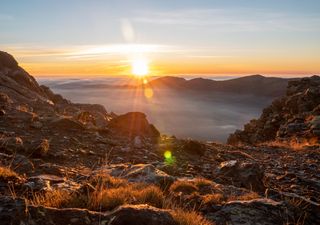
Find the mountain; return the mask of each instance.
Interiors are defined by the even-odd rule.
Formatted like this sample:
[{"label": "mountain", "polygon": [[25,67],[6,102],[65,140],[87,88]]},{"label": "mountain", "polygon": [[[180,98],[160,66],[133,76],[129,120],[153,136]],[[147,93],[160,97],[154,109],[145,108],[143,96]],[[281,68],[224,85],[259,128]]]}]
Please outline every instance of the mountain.
[{"label": "mountain", "polygon": [[[147,120],[147,116],[140,112],[130,112],[119,116],[108,112],[103,106],[95,104],[80,104],[74,103],[52,92],[48,87],[40,86],[34,78],[19,66],[15,59],[7,53],[0,52],[0,225],[42,224],[59,225],[63,224],[94,225],[106,224],[113,225],[177,225],[186,224],[190,225],[261,224],[266,225],[281,224],[298,224],[302,217],[304,225],[319,224],[320,218],[319,210],[320,204],[319,169],[320,149],[301,148],[298,152],[290,148],[267,146],[235,146],[166,136],[162,134]],[[289,83],[288,96],[281,103],[286,103],[283,119],[300,115],[313,121],[318,112],[313,102],[317,103],[319,91],[317,76]],[[197,126],[190,118],[190,130]],[[270,117],[273,113],[265,113]]]},{"label": "mountain", "polygon": [[320,142],[320,76],[313,76],[311,77],[289,82],[285,96],[276,100],[268,107],[264,109],[262,114],[259,119],[250,121],[249,123],[244,126],[244,130],[240,131],[240,130],[229,136],[228,143],[233,144],[256,144],[266,142],[282,142],[298,146],[305,145],[309,145],[311,146]]},{"label": "mountain", "polygon": [[185,91],[193,91],[210,93],[211,92],[221,92],[237,94],[244,94],[262,96],[278,97],[284,94],[289,80],[297,80],[295,79],[290,79],[271,77],[265,77],[261,75],[253,75],[234,79],[219,81],[209,79],[199,78],[188,80],[181,78],[169,76],[163,77],[158,78],[149,82],[149,85],[153,88],[166,88]]}]

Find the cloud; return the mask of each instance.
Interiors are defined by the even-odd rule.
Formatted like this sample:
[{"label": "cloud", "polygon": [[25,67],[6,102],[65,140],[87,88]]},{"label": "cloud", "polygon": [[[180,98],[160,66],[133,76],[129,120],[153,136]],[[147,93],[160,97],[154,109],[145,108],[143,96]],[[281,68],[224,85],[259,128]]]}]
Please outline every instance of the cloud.
[{"label": "cloud", "polygon": [[263,10],[248,8],[242,8],[238,9],[190,9],[167,11],[142,11],[136,12],[136,17],[132,19],[137,23],[151,24],[156,25],[167,25],[186,27],[186,26],[197,27],[209,27],[215,31],[263,31],[308,31],[319,30],[320,17],[317,15],[303,15],[290,13],[274,12]]}]

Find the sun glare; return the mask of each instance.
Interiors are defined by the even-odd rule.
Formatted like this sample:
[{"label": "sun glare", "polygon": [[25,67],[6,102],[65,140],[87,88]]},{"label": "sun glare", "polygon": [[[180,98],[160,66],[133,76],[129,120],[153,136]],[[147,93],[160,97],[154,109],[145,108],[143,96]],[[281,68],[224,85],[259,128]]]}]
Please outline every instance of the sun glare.
[{"label": "sun glare", "polygon": [[142,77],[146,76],[149,72],[149,68],[147,60],[143,59],[136,59],[132,61],[132,74],[137,77]]}]

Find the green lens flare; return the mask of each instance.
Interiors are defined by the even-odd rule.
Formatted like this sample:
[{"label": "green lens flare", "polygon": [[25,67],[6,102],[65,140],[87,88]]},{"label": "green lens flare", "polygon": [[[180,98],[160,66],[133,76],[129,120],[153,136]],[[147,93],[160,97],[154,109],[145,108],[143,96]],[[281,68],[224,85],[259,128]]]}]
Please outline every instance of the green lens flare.
[{"label": "green lens flare", "polygon": [[164,154],[165,159],[171,159],[172,158],[172,154],[171,151],[166,151]]}]

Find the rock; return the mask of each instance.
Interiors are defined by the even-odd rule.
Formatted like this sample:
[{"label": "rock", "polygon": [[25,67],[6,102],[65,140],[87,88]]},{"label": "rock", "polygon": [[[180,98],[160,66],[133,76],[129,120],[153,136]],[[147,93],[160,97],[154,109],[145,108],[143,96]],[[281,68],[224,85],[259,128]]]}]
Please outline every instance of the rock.
[{"label": "rock", "polygon": [[33,121],[31,125],[29,125],[33,128],[40,129],[44,126],[43,125],[40,121],[34,121],[34,123]]},{"label": "rock", "polygon": [[50,123],[50,127],[61,130],[84,130],[84,128],[82,124],[73,120],[66,118],[60,118]]},{"label": "rock", "polygon": [[146,115],[140,112],[129,112],[129,113],[116,117],[109,122],[108,127],[116,132],[133,138],[133,137],[141,135],[142,136],[159,137],[160,135],[159,131],[152,125],[147,121],[146,116]]},{"label": "rock", "polygon": [[19,173],[21,174],[25,174],[30,173],[34,171],[34,166],[32,162],[26,157],[18,154],[14,156],[12,163],[12,168],[14,168],[14,171]]},{"label": "rock", "polygon": [[107,169],[108,172],[113,176],[118,176],[126,179],[130,182],[143,182],[150,183],[158,185],[165,187],[169,187],[175,180],[175,178],[171,176],[160,170],[156,169],[153,165],[149,164],[142,164],[130,165],[120,164],[116,164],[114,165],[110,165]]},{"label": "rock", "polygon": [[110,214],[111,219],[108,225],[137,225],[135,224],[144,225],[175,225],[177,224],[174,220],[172,216],[169,211],[153,207],[146,205],[129,205],[125,206],[121,206]]},{"label": "rock", "polygon": [[0,105],[3,106],[8,106],[8,105],[13,103],[13,101],[11,99],[6,93],[0,92]]},{"label": "rock", "polygon": [[133,143],[134,145],[134,147],[138,148],[142,148],[143,146],[143,144],[140,136],[136,136],[134,139]]},{"label": "rock", "polygon": [[0,196],[0,220],[2,225],[20,225],[26,216],[26,210],[27,210],[25,202],[23,199],[12,199],[11,197],[5,196]]},{"label": "rock", "polygon": [[20,151],[24,150],[24,145],[23,140],[19,137],[6,137],[1,139],[0,140],[0,144],[6,149],[14,152],[16,151]]},{"label": "rock", "polygon": [[255,199],[257,200],[245,201],[235,201],[229,202],[223,206],[220,210],[210,213],[206,214],[207,218],[213,221],[218,225],[232,224],[235,225],[263,225],[286,224],[288,221],[288,219],[291,219],[293,215],[288,214],[283,204],[269,199]]},{"label": "rock", "polygon": [[0,112],[0,116],[2,116],[6,115],[6,114],[5,110],[1,109]]},{"label": "rock", "polygon": [[30,148],[29,151],[32,156],[37,157],[42,157],[46,156],[49,150],[50,145],[48,140],[46,139],[42,139],[42,140],[34,142]]},{"label": "rock", "polygon": [[18,63],[17,62],[12,55],[11,55],[6,52],[0,51],[0,70],[2,67],[6,68],[16,68],[18,67]]},{"label": "rock", "polygon": [[215,175],[222,179],[229,178],[231,178],[231,181],[233,185],[240,187],[244,187],[250,190],[256,191],[259,192],[263,192],[265,191],[265,187],[263,182],[264,176],[264,172],[260,166],[256,163],[242,162],[240,162],[236,160],[232,160],[230,161],[226,161],[221,163]]},{"label": "rock", "polygon": [[203,156],[206,150],[206,149],[205,145],[197,141],[191,140],[187,140],[186,143],[183,144],[182,149],[184,151],[191,154]]}]

